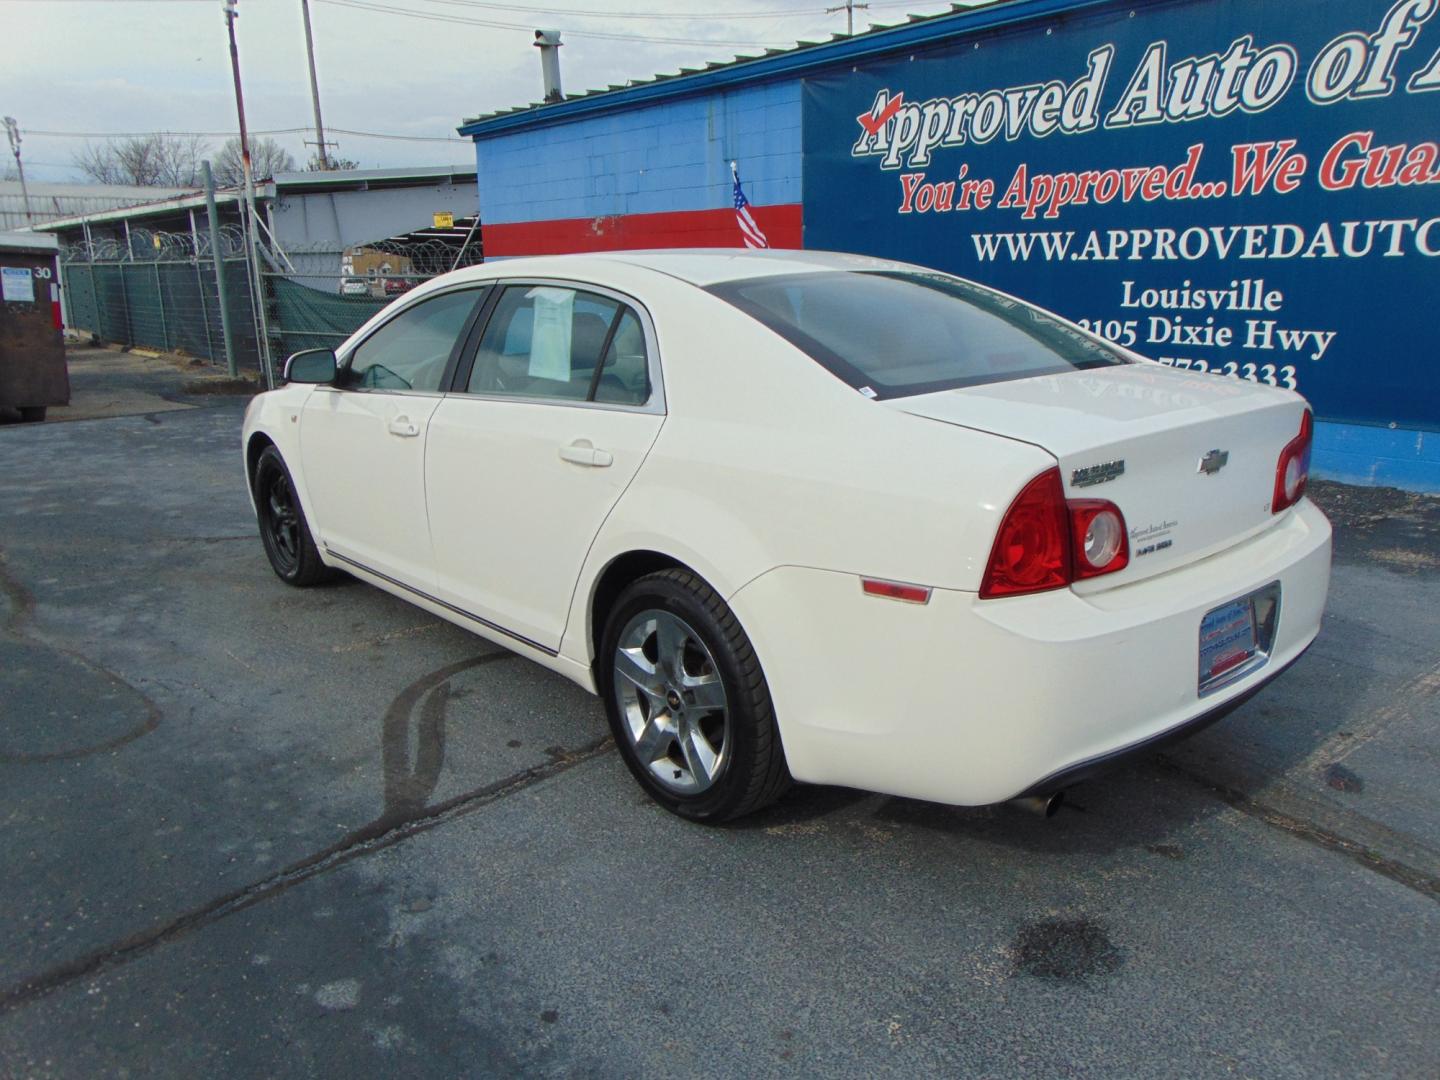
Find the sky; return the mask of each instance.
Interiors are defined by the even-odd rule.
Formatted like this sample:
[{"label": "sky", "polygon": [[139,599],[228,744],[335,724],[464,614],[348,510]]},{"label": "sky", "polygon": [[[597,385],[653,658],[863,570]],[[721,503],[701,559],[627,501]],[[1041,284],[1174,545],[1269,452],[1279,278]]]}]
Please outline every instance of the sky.
[{"label": "sky", "polygon": [[[562,82],[567,93],[602,87],[803,40],[819,40],[845,29],[845,11],[825,12],[845,0],[309,0],[324,121],[335,152],[366,168],[414,165],[474,165],[473,150],[454,130],[462,118],[537,101],[542,94],[538,51],[532,45],[535,27],[562,31]],[[111,134],[159,131],[214,133],[215,146],[238,130],[222,0],[0,0],[0,112],[19,121],[26,178],[38,182],[83,180],[72,161],[77,152]],[[237,34],[248,126],[253,133],[313,126],[300,0],[238,0]],[[855,10],[855,30],[949,10],[949,3],[921,0],[871,0],[869,10]],[[313,152],[311,131],[274,135],[302,164]],[[408,137],[403,140],[348,134],[346,130]]]}]

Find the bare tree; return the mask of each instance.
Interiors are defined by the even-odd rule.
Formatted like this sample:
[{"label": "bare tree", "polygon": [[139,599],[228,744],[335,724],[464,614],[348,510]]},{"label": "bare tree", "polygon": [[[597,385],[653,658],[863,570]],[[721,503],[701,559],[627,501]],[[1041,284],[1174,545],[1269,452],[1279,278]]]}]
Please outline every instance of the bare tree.
[{"label": "bare tree", "polygon": [[208,143],[200,136],[183,136],[154,133],[148,135],[108,140],[99,146],[87,145],[72,161],[90,179],[99,183],[147,186],[194,187],[199,185],[199,165],[208,150]]},{"label": "bare tree", "polygon": [[339,156],[333,153],[328,155],[326,161],[322,162],[317,151],[308,159],[305,167],[305,171],[324,171],[357,169],[359,165],[357,161]]},{"label": "bare tree", "polygon": [[[291,153],[271,137],[259,136],[250,140],[252,174],[257,181],[271,177],[277,173],[295,171],[296,163]],[[226,141],[216,156],[214,164],[214,174],[217,185],[224,187],[239,187],[244,181],[239,137],[232,137]]]}]

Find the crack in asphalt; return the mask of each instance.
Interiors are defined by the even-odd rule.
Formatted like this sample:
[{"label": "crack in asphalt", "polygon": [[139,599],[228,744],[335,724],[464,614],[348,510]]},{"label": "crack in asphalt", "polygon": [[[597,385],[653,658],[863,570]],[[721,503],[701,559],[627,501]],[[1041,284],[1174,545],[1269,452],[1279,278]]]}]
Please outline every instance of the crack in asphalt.
[{"label": "crack in asphalt", "polygon": [[4,551],[0,549],[0,596],[7,598],[11,609],[0,627],[0,638],[48,651],[56,655],[65,656],[96,673],[111,685],[133,693],[144,707],[145,718],[129,730],[104,741],[66,750],[37,753],[9,751],[0,746],[0,764],[32,764],[76,760],[121,747],[155,730],[163,720],[162,712],[150,696],[121,675],[78,651],[46,641],[25,624],[33,621],[37,605],[34,594],[14,576]]},{"label": "crack in asphalt", "polygon": [[[96,951],[28,977],[0,991],[0,1015],[8,1014],[81,980],[127,964],[157,948],[278,895],[299,884],[525,790],[614,749],[608,734],[575,750],[554,749],[550,760],[434,805],[417,807],[411,800],[400,799],[376,820],[331,845],[267,876]],[[1163,770],[1184,779],[1252,819],[1337,855],[1433,900],[1440,901],[1440,878],[1315,823],[1297,817],[1182,765],[1163,754],[1154,759]],[[0,594],[9,599],[11,609],[0,627],[0,635],[21,640],[32,637],[23,628],[35,613],[35,597],[14,577],[0,551]],[[408,712],[428,691],[442,689],[450,676],[473,665],[511,658],[513,654],[496,653],[450,665],[417,681],[390,707]],[[443,712],[443,695],[429,707]]]},{"label": "crack in asphalt", "polygon": [[0,549],[0,592],[10,600],[11,609],[0,629],[0,633],[17,638],[23,637],[22,626],[33,617],[36,606],[35,598],[10,571],[5,553]]},{"label": "crack in asphalt", "polygon": [[407,839],[520,792],[600,756],[614,747],[608,734],[577,749],[554,752],[552,759],[435,805],[399,822],[384,817],[326,848],[264,878],[226,894],[159,925],[0,990],[0,1015],[8,1014],[82,979],[96,975],[134,960],[159,947],[277,895],[305,881],[335,869],[355,859],[382,851]]},{"label": "crack in asphalt", "polygon": [[1231,807],[1264,824],[1281,830],[1299,839],[1349,859],[1365,869],[1385,877],[1436,901],[1440,901],[1440,878],[1398,860],[1382,855],[1366,845],[1343,836],[1314,822],[1301,819],[1260,801],[1245,793],[1186,768],[1167,756],[1159,755],[1155,760],[1163,769],[1198,786]]}]

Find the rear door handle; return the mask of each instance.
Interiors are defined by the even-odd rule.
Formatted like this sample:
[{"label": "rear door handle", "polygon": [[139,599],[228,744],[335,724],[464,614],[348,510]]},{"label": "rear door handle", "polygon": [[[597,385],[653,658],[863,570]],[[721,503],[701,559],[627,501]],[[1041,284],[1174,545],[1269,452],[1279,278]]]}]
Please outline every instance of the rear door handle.
[{"label": "rear door handle", "polygon": [[390,420],[388,426],[389,432],[394,435],[407,438],[419,436],[420,432],[419,426],[403,415]]},{"label": "rear door handle", "polygon": [[588,439],[579,439],[559,449],[559,455],[562,460],[575,464],[591,467],[607,467],[613,464],[613,456],[608,450],[596,449]]}]

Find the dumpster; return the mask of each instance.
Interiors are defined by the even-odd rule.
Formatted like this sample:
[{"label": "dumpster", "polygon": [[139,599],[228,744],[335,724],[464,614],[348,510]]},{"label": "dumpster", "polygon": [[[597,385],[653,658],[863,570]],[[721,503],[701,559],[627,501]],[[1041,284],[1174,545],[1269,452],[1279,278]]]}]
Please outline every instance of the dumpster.
[{"label": "dumpster", "polygon": [[18,409],[23,421],[43,421],[48,406],[69,404],[69,385],[63,341],[58,282],[58,240],[52,236],[24,233],[0,233],[0,409]]}]

